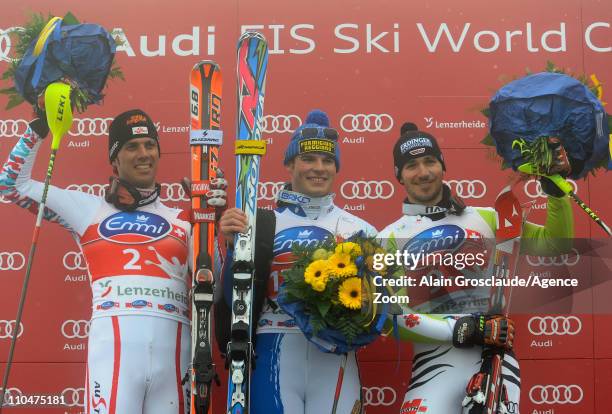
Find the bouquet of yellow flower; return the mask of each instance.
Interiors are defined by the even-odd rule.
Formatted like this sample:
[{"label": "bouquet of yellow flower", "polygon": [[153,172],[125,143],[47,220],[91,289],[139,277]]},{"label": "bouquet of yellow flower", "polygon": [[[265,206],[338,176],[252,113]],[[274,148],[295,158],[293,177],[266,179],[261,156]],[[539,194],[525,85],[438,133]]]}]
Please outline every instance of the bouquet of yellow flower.
[{"label": "bouquet of yellow flower", "polygon": [[314,247],[304,247],[294,243],[293,250],[296,260],[293,266],[287,271],[283,273],[284,281],[279,290],[278,302],[282,309],[293,317],[307,338],[325,352],[331,352],[341,354],[368,344],[374,340],[380,332],[386,316],[386,309],[380,309],[374,298],[377,289],[372,280],[378,274],[373,269],[373,254],[384,252],[379,244],[372,238],[363,237],[359,234],[346,241],[336,240],[329,238]]}]

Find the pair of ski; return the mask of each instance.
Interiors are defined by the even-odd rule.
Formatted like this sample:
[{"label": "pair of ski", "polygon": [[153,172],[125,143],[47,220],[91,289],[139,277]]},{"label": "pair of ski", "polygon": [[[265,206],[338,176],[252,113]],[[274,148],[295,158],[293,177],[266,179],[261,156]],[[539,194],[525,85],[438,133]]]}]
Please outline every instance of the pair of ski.
[{"label": "pair of ski", "polygon": [[[502,374],[502,367],[505,353],[503,349],[485,346],[483,350],[480,370],[471,378],[466,388],[466,396],[463,401],[463,414],[510,414],[508,396]],[[520,250],[521,237],[525,216],[518,200],[512,192],[511,187],[507,186],[501,192],[496,199],[495,203],[498,225],[496,232],[496,246],[493,258],[492,273],[497,279],[508,279],[514,276],[516,272]],[[499,286],[491,290],[489,314],[508,316],[512,288],[503,287]]]},{"label": "pair of ski", "polygon": [[[227,352],[229,375],[227,403],[227,413],[249,413],[250,374],[253,353],[251,333],[252,319],[251,312],[253,289],[255,227],[260,159],[265,152],[265,143],[261,138],[268,52],[267,44],[263,36],[256,32],[246,32],[240,38],[238,44],[237,127],[235,148],[236,160],[236,207],[242,209],[248,217],[249,227],[245,234],[238,234],[235,241],[231,339]],[[191,199],[193,230],[193,261],[192,350],[189,376],[190,384],[191,414],[203,414],[212,412],[211,393],[212,380],[217,379],[212,357],[210,313],[213,302],[214,283],[213,274],[215,251],[215,209],[206,204],[206,194],[210,188],[210,181],[218,176],[219,147],[224,139],[220,128],[222,79],[221,70],[215,62],[205,61],[199,63],[192,69],[190,79],[190,105],[191,125],[190,136],[191,158]]]}]

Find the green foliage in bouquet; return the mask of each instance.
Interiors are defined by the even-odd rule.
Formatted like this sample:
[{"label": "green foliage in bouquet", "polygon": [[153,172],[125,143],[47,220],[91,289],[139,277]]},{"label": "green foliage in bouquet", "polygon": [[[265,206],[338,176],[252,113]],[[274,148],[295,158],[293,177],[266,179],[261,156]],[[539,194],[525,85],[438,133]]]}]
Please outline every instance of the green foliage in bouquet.
[{"label": "green foliage in bouquet", "polygon": [[[46,17],[41,13],[33,13],[24,25],[22,30],[17,31],[18,37],[15,47],[15,58],[9,65],[0,78],[2,80],[14,83],[15,74],[21,60],[26,53],[28,48],[32,42],[36,40],[43,29],[46,25],[54,16],[49,13]],[[78,112],[82,112],[86,109],[89,98],[87,91],[79,88],[76,84],[68,79],[61,79],[72,85],[71,100],[75,105]],[[19,105],[24,102],[23,98],[17,91],[14,85],[10,87],[0,89],[0,94],[8,95],[8,101],[5,109],[9,110]],[[125,80],[122,71],[114,58],[108,78]],[[68,25],[80,24],[79,20],[69,11],[63,18],[63,24]]]},{"label": "green foliage in bouquet", "polygon": [[[529,163],[537,167],[538,171],[545,172],[549,170],[553,163],[553,156],[552,151],[547,141],[549,137],[540,137],[530,143],[523,140],[517,142],[521,152]],[[572,76],[586,86],[602,103],[603,89],[596,76],[591,74],[590,78],[583,74],[579,75],[574,75],[564,68],[557,67],[552,61],[547,61],[545,69],[546,72],[558,73]],[[482,144],[494,147],[495,145],[493,137],[488,133],[481,141]],[[488,120],[490,114],[490,110],[488,106],[480,111]],[[501,169],[506,169],[510,167],[509,163],[502,159]],[[605,168],[607,164],[607,159],[602,159],[601,164],[595,168]],[[607,121],[612,131],[612,117],[607,113]],[[526,75],[532,74],[531,70],[526,69]],[[518,79],[518,77],[509,80],[505,83]],[[595,174],[593,169],[592,174]]]},{"label": "green foliage in bouquet", "polygon": [[314,334],[324,329],[335,329],[344,335],[349,344],[359,335],[368,333],[377,313],[377,305],[374,301],[374,292],[373,277],[380,273],[373,270],[373,254],[384,252],[375,238],[355,237],[349,242],[338,242],[330,237],[314,247],[305,247],[294,243],[292,251],[297,260],[288,271],[283,272],[285,283],[283,288],[289,302],[303,302],[305,312],[310,315]]}]

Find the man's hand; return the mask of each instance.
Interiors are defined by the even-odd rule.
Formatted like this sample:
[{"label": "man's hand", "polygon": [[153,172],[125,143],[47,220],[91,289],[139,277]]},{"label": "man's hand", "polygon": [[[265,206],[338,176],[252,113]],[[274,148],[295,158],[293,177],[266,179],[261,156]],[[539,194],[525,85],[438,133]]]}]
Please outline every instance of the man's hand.
[{"label": "man's hand", "polygon": [[248,223],[247,216],[241,209],[235,208],[231,208],[226,210],[219,221],[219,229],[228,244],[233,244],[234,236],[238,233],[243,233],[247,231]]},{"label": "man's hand", "polygon": [[466,348],[475,345],[487,345],[508,350],[513,347],[515,329],[513,320],[501,315],[477,315],[463,317],[457,320],[453,333],[453,346],[460,348]]}]

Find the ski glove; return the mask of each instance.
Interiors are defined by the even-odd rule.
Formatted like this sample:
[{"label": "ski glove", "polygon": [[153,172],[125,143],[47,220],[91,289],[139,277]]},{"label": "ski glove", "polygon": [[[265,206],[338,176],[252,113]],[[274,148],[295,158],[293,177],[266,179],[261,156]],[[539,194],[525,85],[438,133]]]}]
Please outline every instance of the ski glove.
[{"label": "ski glove", "polygon": [[[210,180],[209,183],[209,191],[206,192],[205,196],[207,205],[215,208],[216,221],[218,220],[227,206],[227,191],[228,183],[224,176],[223,171],[217,167],[217,177]],[[188,197],[191,197],[191,180],[186,177],[184,177],[181,183],[184,190]]]},{"label": "ski glove", "polygon": [[[566,152],[559,139],[552,137],[548,137],[548,145],[552,153],[552,163],[547,172],[548,175],[560,174],[561,176],[566,177],[571,173],[571,166]],[[559,198],[564,196],[566,194],[549,179],[546,177],[540,177],[541,188],[548,195]]]},{"label": "ski glove", "polygon": [[463,317],[457,320],[453,332],[453,345],[458,348],[467,348],[476,345],[487,345],[508,350],[512,348],[514,339],[514,324],[513,320],[501,315],[480,315],[476,315]]},{"label": "ski glove", "polygon": [[43,139],[47,136],[49,132],[49,128],[44,111],[43,110],[42,114],[38,114],[38,117],[32,120],[29,124],[31,130],[35,133],[42,139]]}]

